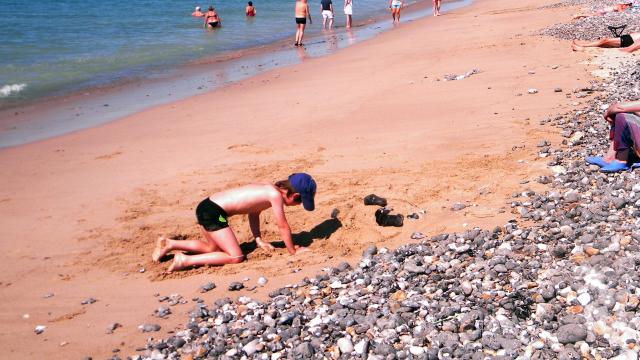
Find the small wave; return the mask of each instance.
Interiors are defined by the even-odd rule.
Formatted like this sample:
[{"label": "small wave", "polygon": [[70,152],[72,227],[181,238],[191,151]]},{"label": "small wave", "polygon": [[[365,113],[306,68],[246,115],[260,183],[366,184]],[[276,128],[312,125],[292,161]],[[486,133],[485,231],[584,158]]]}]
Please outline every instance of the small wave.
[{"label": "small wave", "polygon": [[24,84],[14,84],[10,85],[7,85],[0,87],[0,98],[2,97],[6,97],[12,94],[12,93],[16,93],[22,91],[28,85]]}]

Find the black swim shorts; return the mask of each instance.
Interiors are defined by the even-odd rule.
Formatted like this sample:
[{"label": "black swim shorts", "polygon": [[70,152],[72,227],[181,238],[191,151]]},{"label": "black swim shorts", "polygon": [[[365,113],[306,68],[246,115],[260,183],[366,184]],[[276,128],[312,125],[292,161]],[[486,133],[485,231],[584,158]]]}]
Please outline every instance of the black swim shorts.
[{"label": "black swim shorts", "polygon": [[630,46],[634,44],[634,41],[631,35],[626,34],[620,36],[621,44],[621,48],[629,47]]},{"label": "black swim shorts", "polygon": [[210,25],[212,27],[217,27],[218,23],[219,22],[209,22],[208,25]]},{"label": "black swim shorts", "polygon": [[220,206],[213,202],[208,197],[201,202],[199,204],[196,209],[196,215],[198,223],[204,227],[206,231],[213,232],[228,227],[227,214]]},{"label": "black swim shorts", "polygon": [[296,20],[296,24],[306,24],[306,19],[305,17],[301,18],[297,17],[294,19]]}]

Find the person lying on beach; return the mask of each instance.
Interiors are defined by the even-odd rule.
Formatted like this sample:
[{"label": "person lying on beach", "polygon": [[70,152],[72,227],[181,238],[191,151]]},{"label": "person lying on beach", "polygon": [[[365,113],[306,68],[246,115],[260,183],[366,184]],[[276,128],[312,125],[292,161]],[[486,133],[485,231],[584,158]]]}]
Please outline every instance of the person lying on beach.
[{"label": "person lying on beach", "polygon": [[393,23],[399,23],[400,19],[400,13],[403,6],[403,0],[389,0],[389,8],[391,11],[392,15]]},{"label": "person lying on beach", "polygon": [[221,20],[214,8],[213,6],[209,6],[206,14],[204,14],[204,27],[206,28],[213,29],[213,28],[221,26]]},{"label": "person lying on beach", "polygon": [[294,46],[303,46],[302,42],[306,25],[307,16],[311,25],[312,21],[308,5],[307,0],[296,0],[295,7],[296,34]]},{"label": "person lying on beach", "polygon": [[196,17],[200,17],[204,16],[204,13],[201,12],[201,9],[198,5],[197,7],[196,5],[195,10],[191,15],[191,16]]},{"label": "person lying on beach", "polygon": [[574,21],[576,19],[584,18],[592,16],[602,16],[608,13],[618,12],[622,12],[632,7],[633,3],[619,3],[614,5],[601,8],[592,13],[586,14],[577,14],[573,17]]},{"label": "person lying on beach", "polygon": [[640,152],[640,101],[633,101],[631,102],[614,102],[608,107],[603,116],[606,121],[610,124],[610,134],[609,132],[610,146],[608,152],[604,157],[598,157],[592,156],[585,158],[588,163],[600,166],[602,172],[616,172],[629,169],[629,165],[639,160]]},{"label": "person lying on beach", "polygon": [[253,5],[252,1],[248,1],[248,4],[245,8],[245,13],[247,17],[254,17],[256,14],[256,10],[254,6]]},{"label": "person lying on beach", "polygon": [[587,47],[614,48],[621,48],[618,50],[630,53],[640,49],[640,32],[633,32],[633,33],[621,35],[620,37],[609,38],[605,38],[592,42],[584,42],[572,41],[572,47],[573,51],[583,51]]},{"label": "person lying on beach", "polygon": [[[170,272],[180,270],[188,267],[206,265],[220,265],[238,263],[242,262],[245,257],[234,234],[228,223],[228,218],[235,215],[248,214],[249,226],[257,246],[267,250],[272,250],[273,246],[269,243],[263,241],[261,237],[259,217],[262,211],[272,208],[276,223],[288,252],[293,255],[299,252],[307,251],[307,248],[294,245],[290,228],[284,213],[284,206],[294,206],[302,204],[305,210],[311,211],[315,209],[314,199],[316,191],[316,184],[312,177],[305,173],[294,173],[285,180],[278,181],[274,184],[253,184],[218,192],[200,202],[196,209],[196,217],[204,236],[204,240],[175,240],[162,237],[158,239],[152,255],[152,260],[158,263],[169,251],[178,250],[168,270]],[[181,251],[186,251],[192,255],[186,255]]]}]

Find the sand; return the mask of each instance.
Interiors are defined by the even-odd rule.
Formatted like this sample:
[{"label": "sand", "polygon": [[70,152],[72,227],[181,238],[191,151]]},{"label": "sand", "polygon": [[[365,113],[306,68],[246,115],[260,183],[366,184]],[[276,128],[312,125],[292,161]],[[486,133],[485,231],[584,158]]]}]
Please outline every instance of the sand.
[{"label": "sand", "polygon": [[[132,354],[150,337],[137,329],[141,323],[157,323],[163,326],[157,338],[184,325],[196,295],[210,303],[218,297],[243,295],[262,298],[271,290],[315,274],[342,261],[355,262],[368,243],[392,248],[409,241],[414,230],[430,235],[445,231],[459,231],[476,226],[494,228],[515,217],[508,202],[513,192],[541,189],[534,179],[548,172],[545,159],[538,158],[536,144],[543,138],[556,145],[561,139],[554,129],[539,126],[539,120],[565,111],[574,100],[565,94],[588,83],[590,76],[582,61],[587,55],[572,53],[567,42],[533,35],[542,27],[569,19],[575,8],[543,9],[553,1],[480,0],[471,6],[438,17],[405,23],[386,33],[326,57],[307,59],[298,65],[277,69],[200,96],[157,107],[99,127],[0,151],[2,234],[0,248],[5,257],[0,267],[0,331],[4,353],[11,358],[107,358],[118,348],[122,358]],[[149,261],[155,239],[160,235],[198,238],[193,209],[202,198],[227,187],[253,182],[273,182],[299,170],[311,173],[319,183],[314,213],[291,207],[286,210],[296,243],[310,247],[310,252],[290,257],[282,247],[270,253],[254,247],[245,217],[230,218],[249,260],[238,265],[204,268],[166,275],[167,261],[157,265]],[[403,228],[382,228],[375,225],[374,208],[364,206],[361,198],[371,193],[386,197],[394,211],[405,214],[424,211],[419,220],[407,220]],[[156,295],[180,294],[190,303],[174,306],[168,319],[153,318],[153,312],[160,304]],[[247,285],[255,284],[259,275],[269,279],[268,285],[255,291],[227,292],[228,283],[248,278]],[[277,242],[279,235],[269,212],[262,215],[263,239]],[[459,81],[444,81],[445,74],[462,74],[475,68],[481,72]],[[198,293],[199,286],[211,280],[219,286],[206,294]],[[104,334],[109,323],[123,324],[112,334]],[[456,212],[449,209],[457,201],[468,206]],[[87,296],[99,300],[92,305],[80,305]],[[34,334],[35,325],[47,326],[43,334]],[[334,207],[340,211],[338,221],[329,217]],[[540,90],[536,95],[526,93],[531,87]]]}]

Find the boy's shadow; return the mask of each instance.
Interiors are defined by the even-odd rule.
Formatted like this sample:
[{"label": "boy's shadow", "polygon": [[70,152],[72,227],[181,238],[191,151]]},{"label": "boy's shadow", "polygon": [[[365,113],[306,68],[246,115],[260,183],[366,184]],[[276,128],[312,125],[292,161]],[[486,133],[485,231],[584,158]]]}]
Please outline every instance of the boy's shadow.
[{"label": "boy's shadow", "polygon": [[[310,246],[316,239],[327,239],[343,225],[338,219],[327,219],[313,228],[309,231],[303,231],[296,234],[292,234],[292,239],[295,245],[298,245],[306,247]],[[244,254],[248,254],[254,251],[257,247],[255,241],[239,244]],[[284,248],[286,247],[283,241],[270,242],[276,248]]]}]

